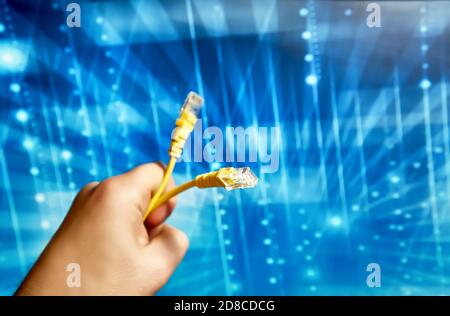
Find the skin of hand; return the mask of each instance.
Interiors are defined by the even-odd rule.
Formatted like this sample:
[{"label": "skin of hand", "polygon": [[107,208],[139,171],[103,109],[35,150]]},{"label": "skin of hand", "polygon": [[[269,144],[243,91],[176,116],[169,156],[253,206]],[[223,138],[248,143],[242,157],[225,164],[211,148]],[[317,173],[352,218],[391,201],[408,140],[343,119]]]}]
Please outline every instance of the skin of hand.
[{"label": "skin of hand", "polygon": [[[143,216],[152,194],[156,192],[162,178],[164,170],[160,164],[153,163],[142,165],[126,173],[109,178],[101,182],[90,183],[80,190],[63,222],[17,291],[16,295],[154,295],[168,280],[184,256],[188,248],[188,238],[183,232],[163,223],[173,210],[176,203],[174,199],[154,210],[144,224]],[[70,263],[79,264],[81,280],[80,287],[69,287],[66,281],[69,274],[66,270]],[[166,189],[170,190],[175,185],[172,178]]]}]

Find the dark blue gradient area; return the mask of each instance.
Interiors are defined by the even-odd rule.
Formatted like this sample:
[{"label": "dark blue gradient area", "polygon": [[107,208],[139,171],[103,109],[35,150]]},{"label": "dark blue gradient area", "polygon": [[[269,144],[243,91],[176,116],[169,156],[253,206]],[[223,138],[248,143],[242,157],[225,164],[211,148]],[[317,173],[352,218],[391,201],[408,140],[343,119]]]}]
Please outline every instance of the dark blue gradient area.
[{"label": "dark blue gradient area", "polygon": [[[204,96],[203,125],[219,127],[280,127],[280,138],[267,149],[279,149],[279,167],[271,173],[261,173],[262,161],[249,164],[261,180],[255,189],[229,192],[222,190],[192,190],[180,196],[177,209],[168,222],[188,233],[191,243],[189,253],[160,295],[450,295],[450,153],[449,111],[450,1],[381,1],[381,27],[367,27],[367,1],[277,1],[267,0],[77,1],[81,7],[81,29],[66,26],[66,1],[0,1],[0,294],[11,295],[62,221],[77,191],[88,182],[101,180],[149,161],[166,161],[170,136],[181,103],[191,89]],[[203,162],[178,163],[174,175],[178,184],[220,166],[239,166],[247,163]],[[381,268],[381,288],[368,287],[366,266],[377,262]]]}]

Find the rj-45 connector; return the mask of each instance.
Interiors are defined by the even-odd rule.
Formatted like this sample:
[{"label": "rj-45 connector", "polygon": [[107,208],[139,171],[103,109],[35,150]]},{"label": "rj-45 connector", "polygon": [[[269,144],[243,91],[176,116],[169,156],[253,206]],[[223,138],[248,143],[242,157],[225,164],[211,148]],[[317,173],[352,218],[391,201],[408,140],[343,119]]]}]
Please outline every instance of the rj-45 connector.
[{"label": "rj-45 connector", "polygon": [[228,191],[241,188],[250,188],[255,186],[258,182],[258,178],[252,172],[249,167],[239,168],[231,168],[222,168],[217,171],[197,176],[196,179],[196,186],[200,188],[215,187],[224,187]]},{"label": "rj-45 connector", "polygon": [[222,168],[217,171],[215,171],[199,175],[194,179],[181,185],[174,189],[162,195],[154,206],[156,208],[163,204],[173,197],[193,187],[204,188],[220,187],[224,188],[228,191],[238,189],[250,188],[256,186],[258,179],[248,167],[240,168],[234,168],[230,167],[228,168]]},{"label": "rj-45 connector", "polygon": [[249,167],[245,167],[243,168],[224,168],[219,170],[218,177],[224,184],[227,191],[238,189],[250,188],[254,187],[258,183],[258,179],[253,173]]},{"label": "rj-45 connector", "polygon": [[204,98],[194,92],[189,92],[188,96],[187,96],[183,105],[180,112],[187,111],[193,114],[197,117],[204,102]]},{"label": "rj-45 connector", "polygon": [[177,159],[181,157],[182,151],[185,143],[187,139],[192,131],[197,120],[197,116],[204,102],[203,98],[194,92],[190,92],[187,97],[181,109],[179,117],[176,121],[176,128],[172,134],[172,138],[171,145],[169,149],[169,153],[170,157]]}]

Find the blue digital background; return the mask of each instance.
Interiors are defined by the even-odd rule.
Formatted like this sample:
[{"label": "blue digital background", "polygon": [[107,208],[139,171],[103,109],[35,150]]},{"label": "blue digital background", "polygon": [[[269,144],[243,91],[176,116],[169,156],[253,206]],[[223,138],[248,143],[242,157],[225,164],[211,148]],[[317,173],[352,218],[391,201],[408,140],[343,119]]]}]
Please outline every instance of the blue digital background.
[{"label": "blue digital background", "polygon": [[[337,1],[207,0],[151,1],[80,1],[82,26],[78,29],[66,27],[65,1],[0,1],[0,294],[11,295],[65,216],[75,193],[86,183],[120,173],[142,163],[158,160],[166,161],[169,138],[181,103],[191,89],[206,97],[203,121],[216,127],[239,126],[281,127],[279,171],[261,175],[256,164],[250,165],[261,178],[256,189],[234,192],[218,190],[192,190],[181,196],[170,223],[184,230],[191,239],[190,252],[160,295],[449,295],[450,161],[448,87],[450,44],[450,2],[441,1],[380,1],[382,28],[367,27],[366,1]],[[219,165],[193,162],[178,164],[174,175],[178,184]],[[366,266],[373,262],[381,265],[381,288],[368,288]]]}]

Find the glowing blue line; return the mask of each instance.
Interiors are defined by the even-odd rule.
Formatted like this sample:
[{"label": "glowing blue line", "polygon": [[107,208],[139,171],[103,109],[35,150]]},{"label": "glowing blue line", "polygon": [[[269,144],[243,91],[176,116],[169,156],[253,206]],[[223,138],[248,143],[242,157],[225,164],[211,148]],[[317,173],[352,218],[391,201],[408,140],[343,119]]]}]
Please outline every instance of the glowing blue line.
[{"label": "glowing blue line", "polygon": [[447,84],[445,78],[442,78],[441,85],[441,100],[442,116],[443,120],[442,124],[443,130],[443,140],[445,151],[445,164],[447,183],[447,200],[450,206],[450,134],[448,125],[449,123],[448,115],[447,90]]},{"label": "glowing blue line", "polygon": [[50,146],[49,146],[53,169],[55,173],[56,183],[57,188],[59,193],[58,195],[59,199],[60,209],[63,210],[67,208],[64,201],[63,196],[63,190],[62,179],[60,170],[59,165],[59,160],[56,154],[54,146],[55,142],[54,141],[54,137],[50,122],[49,115],[46,102],[41,97],[42,111],[44,119],[45,128]]},{"label": "glowing blue line", "polygon": [[158,111],[157,112],[157,107],[155,103],[155,98],[154,94],[153,86],[151,86],[152,79],[148,77],[150,96],[150,103],[152,114],[152,116],[155,128],[156,133],[156,139],[158,146],[158,153],[160,158],[162,157],[161,153],[162,145],[161,147],[162,142],[161,137],[161,130]]},{"label": "glowing blue line", "polygon": [[[288,81],[290,82],[291,90],[293,95],[292,102],[290,102],[294,105],[292,106],[293,110],[294,120],[294,130],[296,149],[299,153],[303,148],[302,147],[303,143],[301,137],[301,133],[299,123],[299,116],[297,108],[297,102],[296,104],[297,97],[296,90],[294,84],[294,78],[292,78]],[[300,175],[299,178],[299,182],[300,188],[303,188],[304,184],[304,165],[303,160],[301,157],[299,160],[299,171]]]},{"label": "glowing blue line", "polygon": [[[278,150],[280,151],[280,162],[281,172],[281,186],[286,189],[283,190],[284,206],[285,214],[287,225],[288,225],[287,230],[289,238],[290,245],[294,244],[293,243],[293,232],[292,219],[289,200],[289,193],[287,181],[286,165],[283,150],[283,143],[281,135],[280,135],[278,140],[279,144]],[[269,47],[268,52],[268,58],[270,89],[271,93],[272,107],[274,116],[275,126],[281,126],[280,120],[278,98],[277,87],[275,79],[274,63],[272,51]]]},{"label": "glowing blue line", "polygon": [[[365,117],[365,123],[368,118],[376,117],[378,119],[377,123],[385,117],[378,114],[371,113],[377,109],[380,111],[386,111],[388,103],[390,103],[390,100],[385,100],[386,89],[382,89],[382,91],[378,94],[377,98],[371,107],[370,113]],[[371,170],[378,162],[380,158],[384,155],[384,151],[378,150],[376,154],[372,156],[370,161],[366,165],[366,170]],[[355,178],[347,182],[347,190],[350,190],[357,182],[359,180]],[[373,128],[375,125],[375,121],[371,119],[370,124],[365,124],[365,129],[369,130]],[[363,139],[365,134],[362,134]],[[361,131],[365,131],[362,128]],[[384,130],[385,134],[387,132]],[[387,137],[391,135],[386,135]],[[359,103],[359,98],[358,101]]]},{"label": "glowing blue line", "polygon": [[394,77],[394,85],[395,85],[394,89],[395,97],[394,95],[395,105],[395,114],[397,129],[397,133],[398,143],[400,144],[401,148],[401,158],[403,161],[403,133],[402,114],[401,105],[400,94],[400,90],[399,77],[398,68],[395,68]]},{"label": "glowing blue line", "polygon": [[[260,181],[261,185],[258,185],[258,190],[261,192],[263,204],[262,202],[263,207],[264,219],[272,220],[273,214],[269,209],[268,205],[269,201],[267,192],[267,188],[265,184],[265,175],[263,172],[260,176],[261,180]],[[257,127],[259,126],[257,113],[257,109],[255,97],[255,92],[253,79],[248,81],[249,89],[249,99],[253,125]],[[277,259],[279,256],[278,251],[275,247],[276,243],[272,243],[268,248],[270,257]],[[265,233],[267,238],[275,239],[271,234],[270,229],[270,225],[265,225]],[[275,269],[275,264],[272,268],[276,273],[280,274],[280,272]],[[281,291],[285,291],[282,288]]]},{"label": "glowing blue line", "polygon": [[239,229],[242,247],[243,256],[244,260],[244,267],[246,276],[247,284],[249,288],[249,293],[253,293],[251,278],[249,253],[248,248],[248,244],[246,234],[246,224],[244,219],[242,201],[241,197],[241,193],[239,190],[236,195],[238,215]]},{"label": "glowing blue line", "polygon": [[[89,113],[87,109],[86,103],[86,99],[83,81],[82,82],[81,75],[82,68],[80,65],[76,57],[74,55],[73,59],[73,63],[76,70],[75,73],[76,84],[78,89],[80,93],[79,97],[80,97],[81,108],[83,112],[83,120],[84,126],[87,130],[89,137],[87,137],[87,141],[89,148],[92,152],[91,159],[92,168],[98,171],[98,163],[96,159],[96,155],[94,150],[91,134],[92,130],[89,117]],[[72,33],[68,31],[68,38],[72,49],[75,49],[75,45],[74,45]],[[92,72],[90,72],[90,79],[92,75]]]},{"label": "glowing blue line", "polygon": [[244,94],[246,85],[251,77],[251,75],[256,59],[257,56],[259,52],[259,47],[261,47],[260,43],[263,38],[263,35],[266,31],[273,14],[274,8],[276,1],[272,1],[271,5],[267,12],[268,12],[266,16],[265,17],[262,28],[262,32],[258,34],[258,44],[253,56],[252,57],[250,62],[246,68],[245,75],[244,79],[242,80],[237,94],[236,103],[239,105]]},{"label": "glowing blue line", "polygon": [[[265,179],[265,175],[263,172],[260,176],[260,183],[262,184],[258,185],[258,187],[261,192],[263,204],[264,218],[267,219],[272,220],[273,216],[273,213],[269,210],[268,203],[268,197],[266,183]],[[267,237],[275,241],[269,246],[269,255],[275,259],[279,258],[278,244],[276,249],[275,244],[276,243],[277,243],[275,236],[272,236],[270,232],[270,228],[268,228],[272,225],[266,225],[265,228]],[[273,269],[276,273],[281,274],[278,270],[279,269],[275,269],[275,265],[273,265]],[[282,295],[284,291],[284,290],[281,286]]]},{"label": "glowing blue line", "polygon": [[332,75],[330,80],[331,84],[331,104],[333,120],[333,131],[335,140],[336,148],[336,157],[338,164],[337,169],[338,173],[339,189],[341,200],[341,204],[342,210],[344,214],[345,223],[345,227],[348,233],[349,228],[349,224],[348,219],[349,219],[348,212],[348,208],[345,187],[344,170],[344,166],[342,160],[342,156],[340,138],[339,119],[338,119],[336,99],[335,88],[334,75]]},{"label": "glowing blue line", "polygon": [[[55,141],[49,118],[49,112],[47,108],[47,103],[44,99],[42,93],[39,94],[41,100],[45,126],[50,145],[50,154],[52,158],[52,164],[55,175],[56,180],[57,188],[60,193],[58,194],[59,198],[60,206],[61,210],[63,210],[67,207],[64,202],[62,194],[63,190],[62,178],[59,166],[59,159],[55,156],[57,156],[53,147],[53,144],[55,144]],[[56,89],[55,89],[53,76],[49,76],[49,80],[51,92],[53,95],[53,99],[57,101],[56,94]],[[43,57],[46,63],[49,63],[48,49],[47,51],[46,47],[43,51]]]},{"label": "glowing blue line", "polygon": [[439,221],[436,202],[435,174],[434,159],[433,160],[432,148],[433,144],[432,142],[430,116],[430,108],[428,91],[426,88],[423,92],[423,111],[425,124],[426,146],[426,151],[428,170],[428,184],[430,192],[431,212],[433,224],[433,232],[435,239],[437,261],[439,266],[442,267],[442,257],[440,241],[440,236]]},{"label": "glowing blue line", "polygon": [[[329,202],[328,182],[325,163],[325,158],[323,142],[322,127],[320,111],[319,102],[318,89],[317,84],[311,86],[313,95],[313,105],[315,117],[316,129],[317,142],[319,149],[320,165],[320,169],[322,180],[322,189],[325,195],[326,201]],[[311,13],[314,11],[314,6],[313,2],[309,1],[308,4]],[[316,75],[315,70],[313,63],[311,63],[310,68],[312,75]],[[309,14],[308,16],[307,22],[308,28],[311,24],[311,19]],[[311,42],[311,41],[308,42],[309,51],[312,51]]]},{"label": "glowing blue line", "polygon": [[12,225],[14,232],[19,260],[20,269],[23,277],[26,273],[26,266],[22,240],[20,229],[18,216],[12,192],[9,174],[4,153],[3,148],[0,148],[0,162],[2,173],[3,180],[7,197]]},{"label": "glowing blue line", "polygon": [[[226,295],[231,295],[231,286],[229,269],[227,260],[226,255],[226,251],[224,243],[224,236],[222,228],[222,222],[221,215],[219,211],[219,204],[217,198],[213,198],[214,208],[215,208],[216,228],[219,240],[221,257],[223,274],[224,278]],[[213,193],[214,197],[217,196],[217,188],[212,188]]]},{"label": "glowing blue line", "polygon": [[94,98],[96,102],[95,109],[100,131],[100,136],[104,157],[105,158],[106,172],[107,176],[109,177],[113,176],[110,151],[109,146],[107,139],[106,124],[105,125],[104,115],[98,101],[100,99],[99,95],[98,86],[99,85],[95,84],[94,91]]},{"label": "glowing blue line", "polygon": [[[65,143],[66,141],[66,137],[64,127],[64,120],[61,118],[63,117],[61,111],[60,105],[57,103],[54,104],[54,109],[58,124],[57,125],[61,142],[62,143],[66,144]],[[53,79],[49,82],[51,83],[51,87],[54,99],[57,100],[56,90],[54,84]],[[73,183],[73,178],[72,173],[67,172],[67,168],[66,170],[67,176],[69,181],[69,185],[72,181]],[[67,167],[67,163],[65,163],[66,165],[66,169]]]},{"label": "glowing blue line", "polygon": [[364,210],[368,211],[367,210],[368,200],[368,187],[366,175],[367,175],[366,163],[365,162],[366,160],[364,152],[364,134],[361,117],[360,101],[358,92],[355,92],[355,114],[357,130],[357,141],[360,166],[360,175],[362,182],[362,189],[361,196],[363,197],[365,204]]},{"label": "glowing blue line", "polygon": [[[190,34],[194,60],[195,70],[196,82],[197,80],[198,93],[203,96],[204,96],[204,91],[200,65],[198,49],[196,40],[196,36],[192,4],[191,0],[186,0],[186,5]],[[203,117],[204,121],[206,117]]]},{"label": "glowing blue line", "polygon": [[[442,267],[443,263],[442,258],[442,250],[440,240],[440,232],[438,211],[436,203],[435,168],[433,154],[433,144],[431,128],[430,114],[429,87],[423,89],[423,109],[426,143],[425,148],[427,160],[427,165],[428,183],[431,206],[431,213],[433,225],[433,233],[435,240],[436,259],[442,275]],[[423,69],[423,80],[427,80],[427,73],[426,69]],[[425,23],[427,18],[423,17],[422,16],[421,23]],[[422,59],[426,58],[424,50],[422,52]],[[422,46],[425,42],[425,38],[422,38]]]}]

